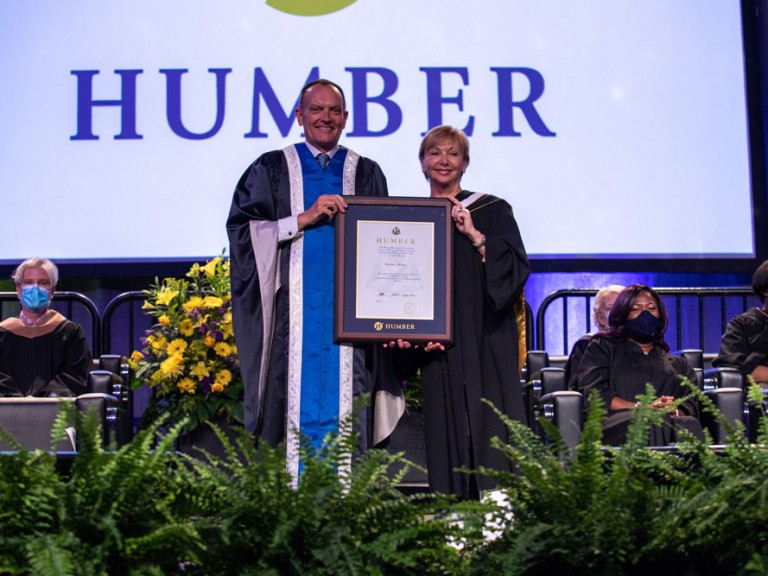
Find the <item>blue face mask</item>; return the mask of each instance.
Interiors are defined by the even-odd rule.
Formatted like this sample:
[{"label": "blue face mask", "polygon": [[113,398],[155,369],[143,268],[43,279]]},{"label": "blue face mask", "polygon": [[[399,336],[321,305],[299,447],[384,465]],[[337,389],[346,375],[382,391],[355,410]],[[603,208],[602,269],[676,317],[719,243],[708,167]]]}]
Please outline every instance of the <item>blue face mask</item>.
[{"label": "blue face mask", "polygon": [[30,312],[37,313],[45,309],[48,305],[50,297],[49,292],[45,289],[37,285],[26,285],[22,287],[21,298],[21,302]]},{"label": "blue face mask", "polygon": [[650,343],[658,337],[661,326],[661,319],[655,316],[646,310],[642,312],[639,316],[631,320],[626,320],[624,324],[625,332],[629,338],[640,343]]}]

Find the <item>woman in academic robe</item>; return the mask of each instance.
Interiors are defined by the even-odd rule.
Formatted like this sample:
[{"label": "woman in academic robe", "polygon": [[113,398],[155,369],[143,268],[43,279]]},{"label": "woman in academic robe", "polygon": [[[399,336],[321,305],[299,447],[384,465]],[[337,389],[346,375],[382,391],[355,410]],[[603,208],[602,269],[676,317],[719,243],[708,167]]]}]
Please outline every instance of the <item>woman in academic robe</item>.
[{"label": "woman in academic robe", "polygon": [[[438,126],[427,133],[420,146],[419,155],[422,170],[429,184],[431,197],[449,199],[453,205],[451,215],[454,223],[453,340],[451,344],[433,342],[410,352],[421,367],[428,476],[430,489],[464,498],[478,498],[482,492],[494,488],[495,484],[489,477],[458,471],[483,467],[511,471],[510,462],[501,451],[490,447],[493,436],[507,441],[507,428],[485,400],[511,419],[526,423],[519,368],[521,341],[520,321],[524,322],[523,289],[531,269],[511,205],[496,196],[468,191],[462,187],[461,180],[469,164],[469,146],[465,133],[448,126]],[[400,348],[411,345],[399,341]]]},{"label": "woman in academic robe", "polygon": [[689,396],[691,392],[683,383],[683,377],[695,383],[695,375],[685,358],[670,354],[668,344],[663,340],[668,321],[664,303],[656,292],[648,286],[637,284],[627,287],[619,294],[609,315],[609,329],[595,334],[584,352],[576,378],[577,389],[583,394],[587,405],[591,393],[598,392],[609,412],[603,426],[603,443],[616,446],[623,444],[634,412],[639,404],[639,396],[646,393],[646,384],[651,383],[654,395],[651,405],[652,409],[668,410],[662,426],[651,428],[649,445],[656,446],[668,445],[678,440],[680,429],[686,429],[702,440],[703,436],[697,401]]}]

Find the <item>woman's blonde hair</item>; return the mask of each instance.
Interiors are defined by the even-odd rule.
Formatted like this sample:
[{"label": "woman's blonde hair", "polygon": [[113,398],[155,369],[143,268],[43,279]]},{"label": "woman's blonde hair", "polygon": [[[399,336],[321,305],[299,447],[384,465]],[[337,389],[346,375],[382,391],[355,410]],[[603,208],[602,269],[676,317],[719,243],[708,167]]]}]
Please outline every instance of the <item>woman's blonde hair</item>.
[{"label": "woman's blonde hair", "polygon": [[443,125],[432,128],[428,131],[422,141],[419,150],[419,159],[423,162],[427,149],[439,142],[445,140],[452,140],[456,142],[467,166],[469,165],[470,158],[469,153],[469,144],[468,139],[462,131],[447,125]]}]

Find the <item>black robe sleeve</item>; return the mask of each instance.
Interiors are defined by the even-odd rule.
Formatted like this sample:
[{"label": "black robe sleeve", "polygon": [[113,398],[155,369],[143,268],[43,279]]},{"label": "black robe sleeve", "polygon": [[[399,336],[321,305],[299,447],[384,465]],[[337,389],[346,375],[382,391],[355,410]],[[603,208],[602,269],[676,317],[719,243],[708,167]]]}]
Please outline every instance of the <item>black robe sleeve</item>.
[{"label": "black robe sleeve", "polygon": [[768,323],[757,317],[755,312],[750,310],[733,318],[728,324],[725,332],[722,336],[719,353],[712,363],[716,367],[731,367],[739,369],[744,376],[749,376],[759,365],[768,366]]},{"label": "black robe sleeve", "polygon": [[485,286],[488,299],[493,309],[497,311],[511,310],[519,300],[530,272],[530,266],[521,235],[511,207],[505,202],[499,201],[501,208],[489,211],[491,218],[489,222],[479,221],[479,225],[484,227],[486,238]]},{"label": "black robe sleeve", "polygon": [[591,338],[591,335],[584,335],[576,341],[569,355],[564,368],[564,375],[566,384],[569,390],[576,390],[576,376],[578,373],[582,358]]},{"label": "black robe sleeve", "polygon": [[6,361],[7,354],[6,351],[9,350],[11,334],[4,329],[0,329],[0,397],[20,397],[24,395],[15,380],[11,372],[12,367]]},{"label": "black robe sleeve", "polygon": [[261,303],[261,290],[256,261],[251,240],[250,222],[254,220],[267,220],[274,221],[290,215],[290,196],[288,170],[281,151],[272,151],[263,155],[250,165],[241,177],[236,186],[226,227],[230,245],[230,270],[233,325],[241,371],[245,385],[244,403],[245,427],[251,431],[255,430],[261,409],[258,391],[258,378],[261,366],[261,352],[263,345],[263,313]]}]

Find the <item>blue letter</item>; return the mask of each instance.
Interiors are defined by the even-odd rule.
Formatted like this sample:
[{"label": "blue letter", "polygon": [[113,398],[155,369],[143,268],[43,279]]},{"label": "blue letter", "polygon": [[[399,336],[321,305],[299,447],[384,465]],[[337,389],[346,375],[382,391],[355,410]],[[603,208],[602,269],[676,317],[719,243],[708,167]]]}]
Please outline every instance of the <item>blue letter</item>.
[{"label": "blue letter", "polygon": [[[283,137],[287,136],[294,122],[294,110],[298,107],[300,95],[296,97],[295,103],[286,115],[275,93],[261,68],[256,68],[254,76],[254,93],[252,107],[253,117],[251,131],[245,134],[245,138],[265,138],[269,135],[260,131],[260,96],[264,96],[264,101],[280,133]],[[318,67],[312,67],[305,84],[320,78]]]},{"label": "blue letter", "polygon": [[70,140],[99,140],[98,136],[93,134],[92,127],[92,111],[94,106],[118,106],[121,110],[121,132],[113,139],[142,139],[143,137],[136,132],[136,77],[144,70],[115,70],[116,74],[120,75],[122,98],[115,100],[94,100],[92,81],[98,70],[74,70],[70,72],[77,77],[78,92],[77,97],[77,131],[75,135],[70,136]]},{"label": "blue letter", "polygon": [[[516,106],[522,111],[525,118],[535,133],[541,136],[556,136],[556,133],[549,130],[534,107],[534,102],[540,98],[544,90],[544,80],[542,75],[536,70],[529,68],[495,68],[490,69],[498,74],[499,118],[499,130],[493,133],[493,136],[521,136],[520,132],[515,131],[513,121],[513,110]],[[524,75],[528,80],[530,88],[528,96],[524,101],[514,101],[512,93],[512,75],[517,72]]]},{"label": "blue letter", "polygon": [[[458,74],[462,80],[464,86],[467,86],[469,81],[467,68],[449,68],[423,67],[419,69],[427,74],[427,97],[428,129],[443,124],[442,108],[443,104],[457,104],[459,111],[463,111],[463,90],[459,89],[457,95],[453,97],[442,96],[442,73],[449,73]],[[470,114],[469,121],[462,131],[468,136],[472,135],[474,124],[474,116]]]},{"label": "blue letter", "polygon": [[[398,76],[391,70],[384,68],[344,68],[352,74],[352,105],[353,111],[352,115],[355,128],[347,135],[364,137],[385,136],[393,133],[402,125],[402,112],[399,106],[388,98],[398,89]],[[369,131],[368,126],[368,112],[367,107],[369,102],[376,103],[382,106],[387,114],[387,121],[384,128],[377,132]],[[380,95],[373,97],[367,97],[367,73],[374,73],[379,75],[383,82],[383,88]]]},{"label": "blue letter", "polygon": [[208,139],[218,133],[224,121],[225,107],[226,75],[233,69],[211,69],[207,70],[216,75],[216,96],[217,100],[216,113],[216,119],[214,125],[207,133],[195,133],[188,130],[184,127],[181,117],[181,76],[189,71],[185,69],[160,69],[161,73],[166,75],[167,93],[166,113],[169,126],[175,134],[183,138],[194,140]]}]

